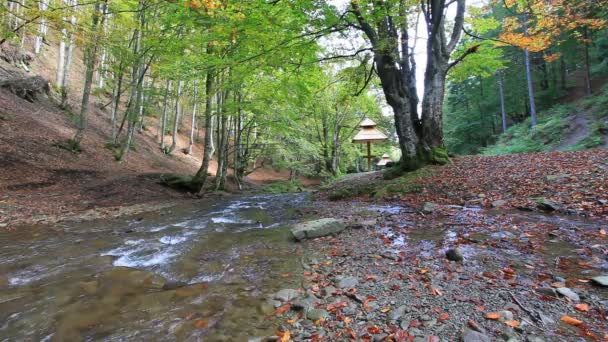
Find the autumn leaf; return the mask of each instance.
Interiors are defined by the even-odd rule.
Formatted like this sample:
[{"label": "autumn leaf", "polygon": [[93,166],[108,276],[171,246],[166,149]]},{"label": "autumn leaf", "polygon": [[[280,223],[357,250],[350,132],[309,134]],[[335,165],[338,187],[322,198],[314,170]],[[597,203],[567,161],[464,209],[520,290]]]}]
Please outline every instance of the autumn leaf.
[{"label": "autumn leaf", "polygon": [[500,313],[492,312],[488,313],[487,313],[485,317],[488,319],[495,320],[497,320],[501,318],[502,317]]},{"label": "autumn leaf", "polygon": [[390,307],[386,307],[380,310],[383,314],[384,313],[389,312],[391,310]]},{"label": "autumn leaf", "polygon": [[288,342],[290,338],[290,333],[287,329],[287,331],[279,332],[276,333],[279,338],[280,338],[279,341],[282,342]]},{"label": "autumn leaf", "polygon": [[199,329],[203,329],[208,327],[208,321],[203,319],[198,319],[194,321],[194,326]]},{"label": "autumn leaf", "polygon": [[274,315],[281,314],[289,310],[291,305],[290,304],[286,304],[277,309],[273,312]]},{"label": "autumn leaf", "polygon": [[559,320],[567,324],[575,326],[581,325],[583,323],[582,321],[566,315],[562,316]]},{"label": "autumn leaf", "polygon": [[520,326],[520,322],[516,320],[508,320],[504,322],[505,324],[514,328],[516,328]]},{"label": "autumn leaf", "polygon": [[373,327],[368,327],[367,330],[370,334],[379,334],[383,331],[377,326],[371,326]]},{"label": "autumn leaf", "polygon": [[439,320],[444,321],[444,320],[448,320],[450,316],[449,315],[448,313],[443,313],[439,315]]},{"label": "autumn leaf", "polygon": [[580,303],[582,304],[578,304],[574,305],[574,308],[579,311],[584,312],[588,312],[589,310],[589,306],[588,304]]}]

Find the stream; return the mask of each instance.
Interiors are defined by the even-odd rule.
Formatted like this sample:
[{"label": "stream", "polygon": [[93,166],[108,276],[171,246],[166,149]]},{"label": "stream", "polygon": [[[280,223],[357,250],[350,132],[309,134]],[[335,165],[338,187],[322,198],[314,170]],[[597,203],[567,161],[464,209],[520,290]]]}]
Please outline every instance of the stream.
[{"label": "stream", "polygon": [[288,227],[299,215],[298,208],[307,202],[307,194],[283,194],[244,197],[213,202],[195,202],[188,205],[122,219],[28,227],[0,234],[0,341],[137,340],[186,340],[245,341],[251,337],[272,335],[276,326],[269,314],[275,309],[266,305],[265,296],[289,285],[296,286],[301,270],[299,246],[291,241]]}]

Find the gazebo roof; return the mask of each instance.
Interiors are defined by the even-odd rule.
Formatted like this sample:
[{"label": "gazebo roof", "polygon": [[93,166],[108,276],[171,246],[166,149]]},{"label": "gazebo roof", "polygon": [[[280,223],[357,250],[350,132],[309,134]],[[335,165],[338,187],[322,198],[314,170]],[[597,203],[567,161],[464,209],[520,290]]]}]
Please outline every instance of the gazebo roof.
[{"label": "gazebo roof", "polygon": [[382,142],[387,140],[387,136],[380,131],[374,127],[363,127],[355,136],[352,140],[353,143]]},{"label": "gazebo roof", "polygon": [[366,118],[360,123],[360,127],[374,127],[378,125],[373,121],[370,119]]}]

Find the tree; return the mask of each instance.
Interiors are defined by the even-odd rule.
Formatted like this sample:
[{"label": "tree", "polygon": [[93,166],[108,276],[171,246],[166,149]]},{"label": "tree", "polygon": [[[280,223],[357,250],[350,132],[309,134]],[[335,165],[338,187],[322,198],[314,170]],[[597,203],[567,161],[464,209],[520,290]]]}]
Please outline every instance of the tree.
[{"label": "tree", "polygon": [[[443,142],[442,123],[444,90],[447,72],[467,55],[476,51],[476,47],[472,47],[454,60],[449,61],[459,41],[464,22],[465,8],[465,0],[448,1],[442,0],[421,3],[421,9],[427,35],[427,61],[424,79],[424,92],[420,116],[418,112],[419,101],[415,73],[415,57],[410,45],[411,13],[416,9],[415,2],[391,1],[353,1],[349,2],[352,14],[348,16],[349,25],[357,28],[364,33],[372,47],[375,67],[380,79],[387,103],[393,108],[396,129],[402,154],[401,159],[401,167],[406,170],[412,170],[428,163],[447,163],[448,157]],[[451,3],[456,5],[456,15],[449,39],[446,33],[446,10]]]}]

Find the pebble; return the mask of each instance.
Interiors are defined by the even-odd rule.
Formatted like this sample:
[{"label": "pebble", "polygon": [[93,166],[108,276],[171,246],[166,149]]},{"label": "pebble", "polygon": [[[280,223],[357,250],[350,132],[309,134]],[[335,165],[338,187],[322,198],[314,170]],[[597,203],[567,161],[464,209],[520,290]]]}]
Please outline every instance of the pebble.
[{"label": "pebble", "polygon": [[561,288],[557,288],[556,291],[563,296],[570,298],[571,300],[575,302],[579,302],[581,300],[580,299],[579,295],[575,293],[575,292],[568,288],[563,287]]},{"label": "pebble", "polygon": [[598,276],[591,279],[593,283],[601,286],[608,287],[608,275],[604,275],[602,276]]},{"label": "pebble", "polygon": [[462,336],[462,341],[465,342],[491,342],[492,340],[491,338],[486,335],[481,333],[467,328],[464,332]]},{"label": "pebble", "polygon": [[350,277],[345,277],[339,280],[338,285],[339,288],[351,288],[357,286],[358,284],[359,283],[357,278],[356,277],[348,276]]},{"label": "pebble", "polygon": [[453,248],[455,249],[450,249],[446,251],[445,255],[448,260],[458,262],[462,262],[464,258],[463,257],[462,251],[458,248]]},{"label": "pebble", "polygon": [[297,291],[293,289],[282,289],[274,295],[274,299],[276,299],[284,302],[298,297],[299,295],[298,291]]},{"label": "pebble", "polygon": [[306,314],[306,318],[313,321],[316,321],[322,318],[328,318],[329,316],[328,312],[322,309],[310,309]]}]

